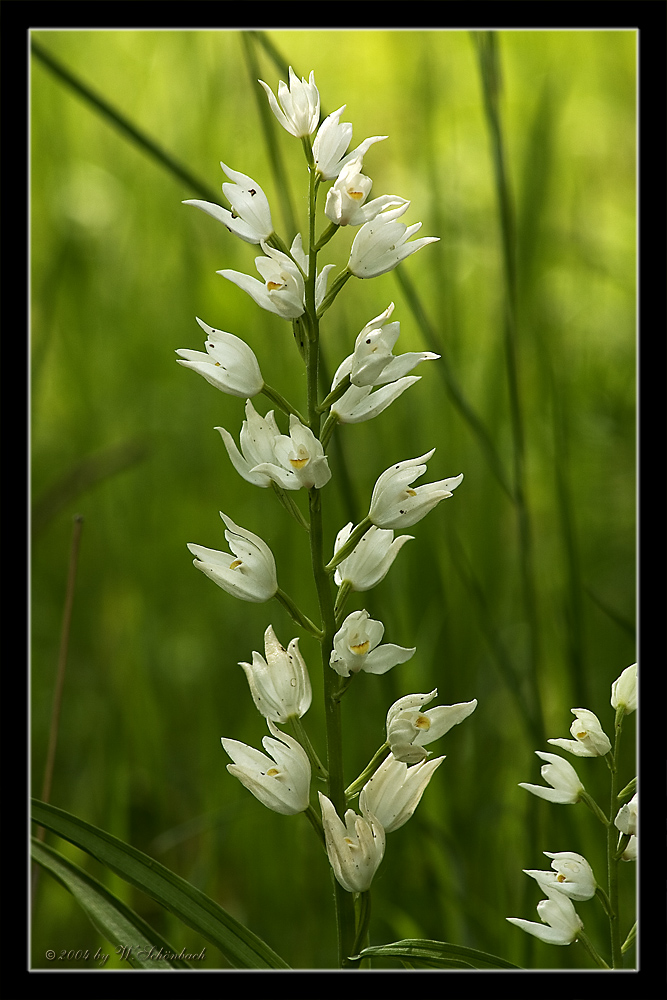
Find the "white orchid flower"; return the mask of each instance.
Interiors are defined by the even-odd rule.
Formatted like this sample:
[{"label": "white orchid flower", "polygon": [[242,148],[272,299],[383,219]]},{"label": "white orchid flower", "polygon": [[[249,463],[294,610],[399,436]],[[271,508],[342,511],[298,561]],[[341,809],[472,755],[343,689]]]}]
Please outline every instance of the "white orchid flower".
[{"label": "white orchid flower", "polygon": [[553,859],[551,865],[552,871],[524,870],[525,874],[533,877],[544,890],[555,889],[575,901],[582,901],[590,899],[596,894],[597,884],[592,869],[584,857],[574,852],[561,852],[557,853],[543,852],[548,857]]},{"label": "white orchid flower", "polygon": [[310,707],[312,699],[312,689],[307,667],[298,647],[298,638],[293,639],[285,649],[276,637],[273,627],[269,624],[264,637],[266,660],[260,653],[253,651],[252,663],[240,662],[247,678],[253,700],[259,712],[268,720],[278,723],[286,723],[291,716],[302,717]]},{"label": "white orchid flower", "polygon": [[406,375],[423,360],[437,359],[441,356],[430,352],[410,352],[396,357],[391,353],[400,333],[400,323],[396,321],[390,323],[386,322],[393,313],[395,303],[391,302],[385,311],[367,323],[356,338],[354,353],[346,358],[336,371],[332,384],[332,390],[349,374],[352,385],[359,386],[385,385]]},{"label": "white orchid flower", "polygon": [[345,890],[351,892],[363,892],[369,889],[375,873],[383,858],[385,846],[385,831],[377,819],[361,805],[361,815],[356,814],[353,809],[348,809],[345,814],[345,824],[339,817],[333,804],[328,797],[318,792],[321,807],[323,826],[328,857],[336,878]]},{"label": "white orchid flower", "polygon": [[430,243],[438,241],[437,237],[425,237],[409,242],[408,241],[421,227],[421,222],[408,227],[396,221],[409,207],[410,201],[401,206],[382,213],[362,225],[353,242],[347,267],[352,274],[359,278],[372,278],[383,274],[393,269],[408,256]]},{"label": "white orchid flower", "polygon": [[440,757],[422,761],[414,766],[410,767],[390,754],[367,782],[360,793],[359,804],[378,819],[386,833],[393,832],[405,824],[412,816],[433,774],[445,758]]},{"label": "white orchid flower", "polygon": [[583,923],[578,916],[570,899],[557,889],[545,889],[549,898],[541,901],[537,906],[537,911],[542,923],[537,923],[514,917],[506,918],[509,922],[547,943],[564,946],[573,943],[583,928]]},{"label": "white orchid flower", "polygon": [[[356,591],[365,591],[371,589],[384,579],[402,546],[414,536],[402,535],[395,539],[392,530],[382,530],[372,526],[363,536],[350,555],[338,564],[334,577],[335,582],[339,587],[345,581]],[[334,556],[348,539],[353,529],[351,521],[337,535],[334,547]]]},{"label": "white orchid flower", "polygon": [[227,516],[219,512],[226,526],[225,535],[233,555],[194,544],[188,544],[188,548],[195,557],[194,565],[213,580],[218,586],[239,599],[254,603],[262,603],[274,597],[278,589],[275,561],[271,551],[261,538],[236,524]]},{"label": "white orchid flower", "polygon": [[478,700],[447,706],[438,706],[423,712],[423,706],[434,699],[439,692],[435,689],[427,694],[417,694],[405,696],[394,703],[389,710],[386,718],[387,739],[391,752],[397,760],[411,764],[424,760],[430,755],[423,747],[439,738],[474,712]]},{"label": "white orchid flower", "polygon": [[295,137],[304,137],[310,135],[316,130],[320,116],[320,96],[314,80],[314,73],[312,70],[308,81],[302,78],[300,82],[290,65],[289,70],[289,87],[281,80],[278,86],[278,101],[270,88],[262,79],[258,81],[266,92],[271,109],[279,122],[285,130]]},{"label": "white orchid flower", "polygon": [[338,226],[359,226],[375,218],[380,213],[389,208],[407,205],[406,199],[392,195],[384,195],[367,203],[367,199],[372,187],[372,180],[362,172],[362,156],[357,156],[343,166],[336,180],[328,192],[325,205],[325,215]]},{"label": "white orchid flower", "polygon": [[231,395],[244,398],[253,397],[262,391],[264,382],[256,356],[249,346],[241,339],[230,333],[212,328],[197,317],[197,322],[206,334],[206,353],[187,349],[177,350],[177,363],[198,372],[211,384],[220,390]]},{"label": "white orchid flower", "polygon": [[302,424],[293,413],[290,417],[290,436],[281,435],[274,441],[274,459],[257,465],[252,471],[256,474],[266,475],[285,489],[296,490],[302,488],[321,488],[330,480],[331,474],[322,444],[309,428]]},{"label": "white orchid flower", "polygon": [[268,246],[265,241],[261,241],[261,246],[266,256],[254,258],[256,267],[265,283],[249,275],[229,269],[224,269],[217,272],[247,292],[259,306],[286,319],[293,319],[303,314],[305,309],[304,296],[305,290],[303,277],[297,265],[287,254]]},{"label": "white orchid flower", "polygon": [[384,625],[379,621],[371,619],[366,609],[350,613],[334,637],[333,648],[330,657],[330,666],[339,674],[345,677],[363,670],[368,673],[383,674],[396,665],[407,661],[414,655],[416,648],[407,648],[392,644],[379,645],[384,633]]},{"label": "white orchid flower", "polygon": [[271,810],[286,815],[292,815],[305,811],[309,805],[311,770],[308,755],[298,742],[290,736],[279,731],[271,721],[267,720],[269,729],[275,738],[264,737],[262,743],[269,756],[236,740],[221,738],[222,746],[234,763],[227,765],[227,770],[234,776],[261,802]]},{"label": "white orchid flower", "polygon": [[263,417],[255,410],[249,398],[245,406],[246,418],[243,422],[240,434],[240,451],[230,433],[222,427],[215,428],[220,433],[233,466],[244,479],[254,485],[264,488],[271,486],[272,477],[255,469],[262,464],[275,461],[275,443],[282,437],[272,409]]},{"label": "white orchid flower", "polygon": [[566,750],[576,756],[584,757],[603,756],[611,751],[611,742],[604,732],[598,719],[594,713],[586,709],[571,709],[576,718],[570,730],[575,739],[571,740],[563,739],[549,739],[547,742]]},{"label": "white orchid flower", "polygon": [[519,782],[519,786],[542,798],[555,803],[568,804],[574,804],[578,802],[584,787],[573,767],[565,760],[557,755],[540,751],[536,751],[537,756],[548,762],[541,767],[541,776],[553,787],[549,788],[543,786]]},{"label": "white orchid flower", "polygon": [[372,386],[359,386],[351,385],[341,397],[331,405],[331,410],[341,423],[359,423],[373,418],[383,411],[408,388],[420,380],[420,376],[406,376],[372,391]]},{"label": "white orchid flower", "polygon": [[373,490],[369,512],[370,521],[381,528],[389,528],[400,529],[410,527],[421,519],[442,500],[452,496],[452,491],[464,480],[462,475],[413,488],[409,485],[426,471],[425,462],[432,458],[435,448],[420,457],[398,463],[385,471],[378,479]]},{"label": "white orchid flower", "polygon": [[632,799],[621,807],[614,820],[614,825],[624,834],[634,836],[637,834],[638,826],[638,793],[635,793]]},{"label": "white orchid flower", "polygon": [[251,244],[257,244],[264,240],[268,240],[274,231],[269,203],[261,187],[253,179],[242,173],[235,171],[221,162],[221,166],[225,174],[235,183],[223,183],[222,189],[232,208],[231,212],[214,203],[203,200],[187,200],[182,203],[197,207],[222,223],[228,229],[244,241]]},{"label": "white orchid flower", "polygon": [[638,697],[637,686],[637,662],[625,669],[619,677],[612,685],[611,702],[612,708],[617,709],[623,705],[626,714],[630,714],[636,710]]},{"label": "white orchid flower", "polygon": [[349,162],[358,157],[362,158],[373,143],[384,140],[388,136],[376,136],[366,139],[352,152],[346,153],[353,134],[353,128],[351,123],[340,123],[340,117],[347,105],[343,106],[328,116],[322,123],[313,142],[313,156],[317,171],[324,180],[330,180],[338,176],[342,168]]},{"label": "white orchid flower", "polygon": [[[301,233],[297,233],[290,248],[290,254],[301,268],[303,272],[307,277],[309,273],[309,259],[303,249]],[[318,309],[325,296],[327,287],[328,275],[335,265],[330,264],[325,266],[316,274],[315,291],[315,305]]]}]

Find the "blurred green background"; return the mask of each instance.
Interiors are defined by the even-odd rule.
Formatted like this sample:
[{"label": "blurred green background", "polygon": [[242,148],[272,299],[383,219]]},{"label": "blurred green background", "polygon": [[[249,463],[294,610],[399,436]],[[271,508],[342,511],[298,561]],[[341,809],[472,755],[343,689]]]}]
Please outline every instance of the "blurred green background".
[{"label": "blurred green background", "polygon": [[[383,740],[385,712],[396,697],[437,687],[442,705],[478,698],[475,715],[430,748],[446,756],[412,821],[391,836],[373,887],[372,944],[418,936],[471,945],[533,968],[590,967],[580,947],[548,948],[506,923],[506,915],[535,920],[540,891],[521,869],[549,867],[541,851],[576,851],[605,872],[603,828],[584,807],[551,806],[516,787],[519,781],[540,782],[536,742],[519,698],[543,712],[545,737],[568,737],[572,707],[590,707],[611,732],[610,684],[635,657],[635,31],[500,31],[502,138],[516,215],[518,380],[525,444],[525,494],[531,530],[535,619],[527,612],[516,506],[498,481],[467,412],[485,429],[506,481],[513,481],[513,435],[503,337],[505,290],[492,157],[475,45],[465,31],[269,31],[266,37],[300,76],[314,70],[325,114],[346,103],[356,145],[369,135],[388,135],[364,158],[374,194],[395,193],[412,200],[404,220],[441,239],[400,265],[429,318],[432,339],[416,320],[397,272],[347,285],[323,323],[323,352],[330,373],[350,351],[360,328],[394,300],[402,334],[396,351],[435,349],[444,359],[420,366],[421,381],[374,421],[340,429],[326,494],[328,546],[346,520],[363,517],[376,477],[392,463],[437,448],[424,482],[465,473],[463,486],[418,525],[383,584],[349,603],[386,623],[385,641],[418,647],[416,657],[382,677],[358,676],[344,701],[346,777],[351,781]],[[266,732],[237,661],[250,660],[270,622],[285,645],[298,631],[280,606],[238,603],[193,569],[186,542],[225,549],[220,510],[264,538],[276,556],[280,585],[315,617],[305,535],[273,498],[235,475],[215,427],[224,426],[238,439],[244,405],[174,363],[177,348],[204,349],[196,318],[239,335],[255,349],[266,380],[301,406],[305,380],[288,323],[254,306],[246,294],[214,273],[225,267],[253,273],[257,251],[181,200],[202,196],[141,150],[33,56],[31,98],[32,755],[33,795],[41,795],[73,520],[84,517],[52,802],[136,846],[197,885],[262,937],[294,967],[326,967],[336,960],[329,869],[305,819],[266,811],[226,770],[221,735],[258,746]],[[222,197],[220,160],[253,177],[267,192],[279,230],[288,241],[257,105],[266,98],[249,70],[243,36],[237,31],[113,31],[34,31],[33,38]],[[44,969],[46,948],[113,948],[101,940],[68,893],[42,873],[33,910],[32,967]],[[199,951],[204,943],[148,899],[51,837],[178,946]],[[277,129],[299,227],[304,228],[307,186],[301,143]],[[596,759],[574,761],[585,785],[607,809],[607,767]],[[589,936],[608,954],[606,920],[596,900],[577,905]],[[313,666],[314,703],[304,723],[323,754],[322,678]],[[254,34],[249,44],[270,87],[284,77]],[[342,231],[320,256],[321,263],[345,264],[352,234]],[[623,865],[620,886],[629,930],[636,866]],[[622,785],[634,775],[633,724],[629,724]],[[307,661],[316,665],[316,643],[306,636],[300,644]],[[209,945],[206,966],[226,967]]]}]

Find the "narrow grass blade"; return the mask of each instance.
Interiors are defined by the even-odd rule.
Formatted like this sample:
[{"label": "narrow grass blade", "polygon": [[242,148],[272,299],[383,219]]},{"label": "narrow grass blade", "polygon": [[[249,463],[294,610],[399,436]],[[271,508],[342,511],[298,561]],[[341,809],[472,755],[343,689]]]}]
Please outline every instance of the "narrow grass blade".
[{"label": "narrow grass blade", "polygon": [[418,960],[422,963],[435,968],[462,967],[519,969],[519,967],[497,956],[469,947],[425,939],[406,939],[393,943],[365,948],[354,959],[362,959],[368,957],[394,957],[411,961]]},{"label": "narrow grass blade", "polygon": [[289,967],[268,945],[198,889],[153,859],[109,834],[58,808],[32,799],[32,819],[94,857],[126,881],[145,892],[218,948],[234,968],[262,968],[285,969]]},{"label": "narrow grass blade", "polygon": [[94,926],[106,940],[113,944],[127,949],[128,961],[131,967],[155,970],[168,969],[187,969],[192,967],[185,959],[148,957],[161,951],[168,955],[176,955],[177,951],[149,925],[99,882],[75,864],[55,850],[33,838],[31,851],[33,860],[52,875],[78,902]]}]

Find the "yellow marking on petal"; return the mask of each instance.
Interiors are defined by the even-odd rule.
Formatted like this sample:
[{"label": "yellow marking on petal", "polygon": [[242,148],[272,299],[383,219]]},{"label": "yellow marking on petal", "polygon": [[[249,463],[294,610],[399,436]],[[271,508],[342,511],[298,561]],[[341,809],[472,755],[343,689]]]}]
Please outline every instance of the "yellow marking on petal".
[{"label": "yellow marking on petal", "polygon": [[269,776],[273,777],[278,776],[280,772],[278,768],[274,767],[272,767],[267,770],[266,775]]},{"label": "yellow marking on petal", "polygon": [[416,728],[428,731],[431,725],[431,720],[425,715],[419,715],[415,721]]},{"label": "yellow marking on petal", "polygon": [[231,563],[229,569],[233,570],[237,568],[242,565],[242,560],[238,559],[237,559]]},{"label": "yellow marking on petal", "polygon": [[354,846],[354,841],[347,837],[344,838],[345,843],[349,845],[350,846]]},{"label": "yellow marking on petal", "polygon": [[269,291],[274,290],[280,289],[280,288],[284,287],[284,283],[272,281],[268,281],[266,286]]},{"label": "yellow marking on petal", "polygon": [[415,490],[411,488],[406,488],[406,492],[408,496],[415,496],[417,495]]},{"label": "yellow marking on petal", "polygon": [[586,738],[588,734],[586,730],[582,730],[580,731],[575,734],[577,739],[582,740]]},{"label": "yellow marking on petal", "polygon": [[350,646],[351,651],[359,655],[363,655],[368,651],[370,644],[370,640],[366,640],[362,642]]},{"label": "yellow marking on petal", "polygon": [[298,459],[289,459],[290,463],[293,468],[299,470],[303,468],[308,462],[310,458],[302,458]]},{"label": "yellow marking on petal", "polygon": [[558,874],[557,877],[556,881],[561,882],[565,882],[567,877],[562,874]]},{"label": "yellow marking on petal", "polygon": [[348,196],[355,200],[361,200],[364,196],[363,192],[361,191],[348,190]]}]

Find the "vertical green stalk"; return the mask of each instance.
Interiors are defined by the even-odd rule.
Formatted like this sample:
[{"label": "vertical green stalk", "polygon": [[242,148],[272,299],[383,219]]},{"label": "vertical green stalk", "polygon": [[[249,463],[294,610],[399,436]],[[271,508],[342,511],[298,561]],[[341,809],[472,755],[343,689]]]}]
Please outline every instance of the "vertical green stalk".
[{"label": "vertical green stalk", "polygon": [[495,32],[473,33],[479,59],[486,119],[489,132],[500,225],[505,296],[504,342],[513,447],[513,461],[514,473],[513,492],[518,524],[522,586],[524,605],[529,626],[531,649],[528,677],[532,698],[533,724],[538,731],[544,732],[540,695],[537,680],[540,657],[539,629],[533,561],[532,532],[530,517],[525,491],[525,444],[524,425],[519,387],[517,289],[514,212],[505,161],[503,137],[498,104],[499,86],[499,68]]},{"label": "vertical green stalk", "polygon": [[[335,698],[337,674],[328,666],[336,628],[336,623],[330,577],[325,568],[321,490],[312,487],[309,491],[310,543],[312,569],[317,593],[323,635],[320,641],[324,688],[324,701],[327,749],[327,769],[329,777],[329,797],[340,817],[345,814],[346,804],[343,764],[340,702]],[[315,237],[315,222],[317,195],[317,181],[310,140],[306,137],[303,142],[310,175],[309,192],[309,268],[305,290],[308,336],[306,344],[307,398],[308,423],[315,434],[319,431],[320,415],[318,409],[319,341],[319,324],[315,303],[317,252]],[[333,878],[338,946],[338,964],[342,967],[353,952],[355,937],[355,918],[353,897]]]}]

